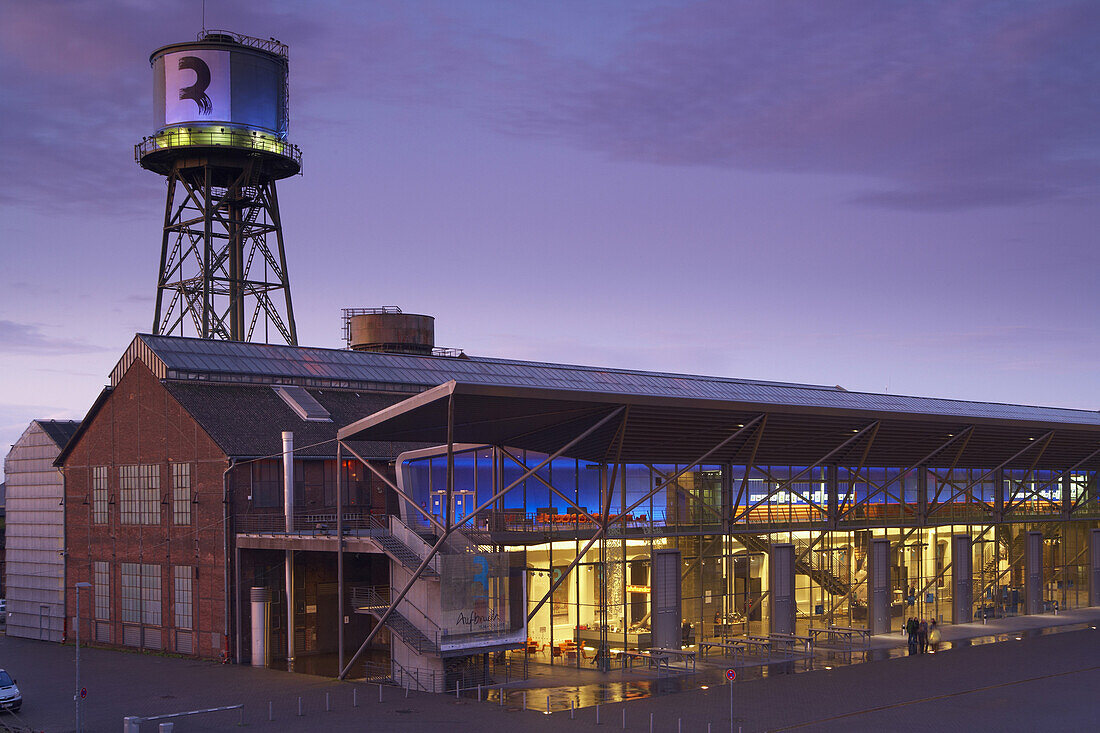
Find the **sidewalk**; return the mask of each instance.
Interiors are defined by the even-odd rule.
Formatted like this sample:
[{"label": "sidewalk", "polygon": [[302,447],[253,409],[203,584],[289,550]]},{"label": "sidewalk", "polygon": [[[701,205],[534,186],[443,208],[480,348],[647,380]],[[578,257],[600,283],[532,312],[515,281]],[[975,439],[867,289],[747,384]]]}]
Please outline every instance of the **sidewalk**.
[{"label": "sidewalk", "polygon": [[[1100,730],[1094,690],[1100,685],[1100,631],[1100,608],[1053,615],[1022,617],[975,625],[944,628],[940,653],[904,659],[904,638],[875,639],[889,658],[793,675],[776,668],[740,674],[734,687],[736,721],[746,733],[768,729],[847,730],[882,728],[893,730]],[[697,676],[660,681],[622,679],[602,685],[582,685],[596,698],[570,720],[569,695],[578,695],[578,688],[527,689],[529,708],[544,709],[548,692],[554,703],[565,699],[564,711],[548,715],[522,711],[522,691],[512,691],[501,706],[496,694],[486,703],[464,698],[383,688],[383,703],[378,703],[378,687],[278,671],[119,651],[84,649],[81,654],[83,686],[87,687],[87,731],[119,731],[125,715],[146,716],[244,703],[243,723],[258,731],[425,731],[492,733],[517,729],[566,732],[595,730],[595,702],[599,700],[602,728],[621,728],[624,709],[628,730],[648,731],[650,713],[657,731],[675,731],[682,717],[684,731],[729,730],[729,693],[720,664]],[[38,731],[73,731],[74,647],[0,636],[0,664],[18,679],[26,701],[19,716]],[[177,720],[176,731],[218,730],[237,726],[242,713],[231,711]],[[612,686],[622,702],[610,703],[597,696]],[[302,697],[303,717],[297,717],[298,697]],[[156,731],[155,723],[146,723],[142,731]],[[269,702],[275,719],[268,721]]]}]

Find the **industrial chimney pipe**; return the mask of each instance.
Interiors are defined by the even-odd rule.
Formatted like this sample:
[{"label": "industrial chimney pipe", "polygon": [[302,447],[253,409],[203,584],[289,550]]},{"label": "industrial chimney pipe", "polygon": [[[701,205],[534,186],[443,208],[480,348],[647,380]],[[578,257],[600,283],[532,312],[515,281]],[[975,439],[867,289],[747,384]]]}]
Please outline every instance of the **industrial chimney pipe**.
[{"label": "industrial chimney pipe", "polygon": [[[293,433],[285,430],[282,434],[284,475],[284,502],[285,524],[286,533],[290,535],[294,530],[294,454]],[[285,585],[287,608],[287,661],[288,671],[293,671],[295,652],[294,639],[295,621],[294,612],[295,608],[294,595],[294,550],[286,550],[285,575]]]}]

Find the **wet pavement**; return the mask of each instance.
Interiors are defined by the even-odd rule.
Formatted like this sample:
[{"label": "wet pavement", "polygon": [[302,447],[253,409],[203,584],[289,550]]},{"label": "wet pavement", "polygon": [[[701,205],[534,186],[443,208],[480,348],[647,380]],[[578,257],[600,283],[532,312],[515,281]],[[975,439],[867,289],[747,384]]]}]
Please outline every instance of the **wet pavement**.
[{"label": "wet pavement", "polygon": [[[726,684],[727,670],[734,669],[739,683],[815,671],[826,671],[847,666],[908,656],[906,637],[899,632],[873,637],[867,649],[815,648],[812,655],[791,659],[742,663],[713,656],[699,659],[695,671],[674,666],[668,671],[655,672],[637,667],[629,670],[615,668],[605,673],[590,669],[531,662],[531,678],[503,685],[458,691],[461,698],[493,702],[512,709],[560,712],[693,690],[715,688]],[[942,640],[930,654],[941,654],[948,651],[1094,628],[1100,623],[1100,609],[1081,609],[1056,615],[1019,616],[982,623],[940,626]]]},{"label": "wet pavement", "polygon": [[[1022,617],[995,623],[943,628],[944,641],[937,653],[905,659],[904,639],[896,634],[874,639],[866,662],[833,652],[815,655],[812,660],[740,667],[733,687],[725,682],[725,661],[711,658],[695,675],[656,676],[637,670],[567,676],[561,666],[528,681],[530,688],[507,687],[502,701],[497,689],[484,691],[481,704],[472,690],[456,701],[453,696],[412,692],[321,677],[150,654],[98,649],[82,650],[83,685],[87,687],[86,731],[118,731],[126,714],[147,717],[231,705],[244,708],[177,718],[176,731],[217,730],[244,725],[261,731],[426,731],[493,733],[521,729],[532,732],[604,730],[609,725],[634,731],[653,731],[726,731],[733,724],[747,733],[769,730],[848,731],[852,730],[1067,731],[1100,730],[1095,692],[1100,680],[1100,608],[1051,616]],[[37,731],[73,731],[73,647],[0,636],[0,663],[17,677],[25,698],[20,718]],[[155,721],[148,721],[141,730],[156,731]],[[554,714],[544,715],[548,696]],[[729,705],[732,692],[735,705],[732,720]]]}]

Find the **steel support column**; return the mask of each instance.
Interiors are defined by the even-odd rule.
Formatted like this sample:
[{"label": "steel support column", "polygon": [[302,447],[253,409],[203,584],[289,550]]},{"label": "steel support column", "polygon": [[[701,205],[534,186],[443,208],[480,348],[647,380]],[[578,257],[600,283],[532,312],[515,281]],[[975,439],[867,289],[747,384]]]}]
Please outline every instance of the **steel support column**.
[{"label": "steel support column", "polygon": [[890,632],[890,604],[891,600],[890,575],[890,542],[887,537],[872,538],[870,545],[868,558],[869,564],[867,577],[868,617],[868,629],[871,634],[881,634]]},{"label": "steel support column", "polygon": [[1043,613],[1043,533],[1038,531],[1029,531],[1024,534],[1025,594],[1025,613],[1031,615]]},{"label": "steel support column", "polygon": [[1088,588],[1088,605],[1093,607],[1100,606],[1100,529],[1089,529],[1089,541]]},{"label": "steel support column", "polygon": [[969,623],[973,620],[973,593],[972,542],[969,534],[954,534],[952,538],[952,577],[953,593],[952,608],[953,614],[952,619],[954,624]]},{"label": "steel support column", "polygon": [[796,613],[794,551],[794,544],[783,543],[770,545],[768,566],[769,574],[769,589],[771,596],[771,604],[769,618],[769,633],[774,634],[794,634]]}]

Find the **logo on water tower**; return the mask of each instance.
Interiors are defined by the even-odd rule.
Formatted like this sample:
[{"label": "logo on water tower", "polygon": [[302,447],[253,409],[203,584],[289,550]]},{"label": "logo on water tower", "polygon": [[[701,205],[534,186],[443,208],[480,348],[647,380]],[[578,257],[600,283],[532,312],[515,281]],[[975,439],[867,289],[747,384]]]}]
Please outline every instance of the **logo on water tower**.
[{"label": "logo on water tower", "polygon": [[179,100],[194,100],[202,115],[209,115],[212,110],[212,102],[206,91],[211,82],[211,72],[205,61],[195,56],[184,56],[178,60],[178,70],[192,70],[195,74],[195,82],[191,85],[179,89]]},{"label": "logo on water tower", "polygon": [[166,53],[163,62],[164,124],[168,125],[189,122],[203,122],[213,120],[232,121],[230,52],[211,49],[192,49],[185,52]]}]

